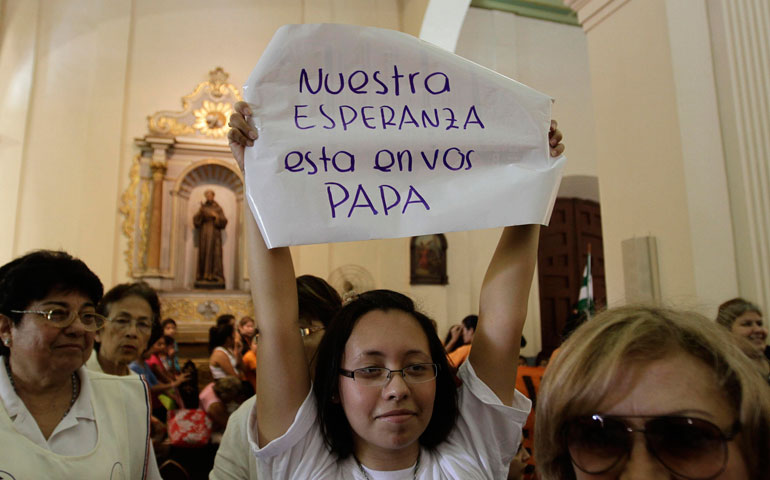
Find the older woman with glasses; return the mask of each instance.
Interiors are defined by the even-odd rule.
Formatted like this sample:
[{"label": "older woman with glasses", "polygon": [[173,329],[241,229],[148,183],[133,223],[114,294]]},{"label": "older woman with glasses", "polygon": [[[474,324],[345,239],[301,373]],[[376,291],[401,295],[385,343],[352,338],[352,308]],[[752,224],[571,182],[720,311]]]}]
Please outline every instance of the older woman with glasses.
[{"label": "older woman with glasses", "polygon": [[538,399],[535,444],[540,478],[545,480],[646,478],[747,480],[770,478],[770,389],[748,359],[715,323],[697,314],[657,308],[626,307],[602,313],[580,327],[563,346],[544,378]]},{"label": "older woman with glasses", "polygon": [[95,350],[86,364],[89,369],[114,375],[125,376],[131,372],[128,365],[150,346],[149,341],[154,328],[159,331],[158,317],[160,310],[159,300],[154,290],[146,282],[137,282],[117,285],[107,292],[97,306],[97,312],[106,318],[105,326],[95,334]]},{"label": "older woman with glasses", "polygon": [[60,478],[160,478],[149,438],[149,408],[147,390],[140,378],[111,376],[86,370],[83,366],[91,354],[95,333],[103,327],[105,318],[95,310],[103,292],[102,284],[83,262],[63,252],[35,251],[0,267],[0,331],[2,362],[0,369],[0,397],[4,408],[0,410],[0,444],[2,448],[1,470],[12,478],[38,478],[43,474]]}]

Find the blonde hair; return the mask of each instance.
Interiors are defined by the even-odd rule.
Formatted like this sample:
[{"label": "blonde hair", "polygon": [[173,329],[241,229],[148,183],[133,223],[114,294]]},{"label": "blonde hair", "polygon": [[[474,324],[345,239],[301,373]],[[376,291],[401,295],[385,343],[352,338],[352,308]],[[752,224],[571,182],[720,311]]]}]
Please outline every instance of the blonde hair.
[{"label": "blonde hair", "polygon": [[537,406],[537,423],[535,427],[535,448],[541,479],[574,479],[575,475],[563,434],[564,423],[577,416],[595,413],[602,400],[615,389],[618,373],[630,365],[651,362],[679,352],[690,354],[712,369],[720,387],[737,415],[743,440],[739,445],[753,478],[759,478],[760,472],[767,472],[770,467],[770,388],[749,360],[720,326],[697,313],[650,307],[623,307],[603,312],[577,329],[561,349],[559,354],[549,367],[542,383]]}]

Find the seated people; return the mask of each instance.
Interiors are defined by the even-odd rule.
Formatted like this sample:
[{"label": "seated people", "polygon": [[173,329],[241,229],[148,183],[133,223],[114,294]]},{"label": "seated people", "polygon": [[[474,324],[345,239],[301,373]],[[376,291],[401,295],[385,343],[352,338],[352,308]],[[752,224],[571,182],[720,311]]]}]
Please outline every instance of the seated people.
[{"label": "seated people", "polygon": [[462,344],[449,354],[449,360],[452,365],[457,368],[467,359],[470,352],[471,346],[477,325],[478,321],[478,315],[469,315],[462,319]]},{"label": "seated people", "polygon": [[219,443],[219,440],[227,425],[228,418],[233,411],[243,402],[244,398],[241,398],[242,388],[242,381],[236,377],[232,376],[226,376],[208,384],[199,394],[199,408],[203,409],[212,421],[213,426],[212,431],[218,435],[212,436],[212,443]]},{"label": "seated people", "polygon": [[443,342],[445,349],[448,354],[456,350],[459,346],[463,345],[462,329],[463,329],[462,325],[458,324],[453,324],[449,329],[447,333]]},{"label": "seated people", "polygon": [[[334,315],[340,310],[342,301],[339,294],[323,279],[309,275],[302,275],[296,279],[300,325],[306,360],[311,363],[315,357],[318,345]],[[231,415],[216,455],[214,468],[210,474],[210,480],[227,480],[257,479],[256,458],[252,455],[244,455],[243,452],[249,450],[247,431],[247,421],[255,403],[255,398],[253,395]]]},{"label": "seated people", "polygon": [[239,353],[241,357],[247,353],[250,349],[251,343],[255,335],[256,331],[254,319],[248,316],[243,316],[238,322],[238,333],[241,338],[241,349]]},{"label": "seated people", "polygon": [[163,330],[163,334],[172,338],[173,342],[169,346],[168,344],[169,349],[173,348],[174,354],[168,356],[165,365],[168,371],[173,372],[175,375],[181,372],[181,367],[178,360],[177,354],[179,351],[179,347],[176,340],[177,330],[177,325],[175,320],[171,318],[165,318],[161,324]]},{"label": "seated people", "polygon": [[209,329],[209,349],[210,353],[209,366],[213,379],[222,378],[226,376],[235,376],[241,379],[242,357],[240,354],[240,336],[231,322],[219,322]]},{"label": "seated people", "polygon": [[150,414],[145,385],[138,377],[109,375],[84,368],[84,364],[91,355],[95,334],[107,320],[95,310],[104,292],[100,280],[84,263],[64,252],[39,250],[20,257],[0,267],[0,401],[0,469],[4,478],[90,478],[161,479],[150,439]]},{"label": "seated people", "polygon": [[177,400],[179,396],[176,388],[181,384],[186,381],[188,377],[188,373],[182,373],[170,382],[162,381],[156,377],[151,367],[146,362],[152,355],[166,351],[166,344],[159,328],[154,330],[150,338],[151,346],[144,351],[137,359],[129,365],[129,368],[144,378],[150,389],[152,404],[152,411],[153,415],[165,423],[168,410],[179,407]]},{"label": "seated people", "polygon": [[[429,318],[415,310],[414,303],[403,295],[385,289],[362,293],[341,309],[319,345],[312,389],[301,337],[291,254],[288,248],[267,249],[252,216],[247,216],[245,225],[249,246],[249,270],[260,340],[257,380],[257,400],[249,422],[249,442],[258,459],[260,478],[378,478],[393,474],[418,478],[505,478],[518,446],[522,427],[529,410],[529,401],[511,388],[516,376],[516,362],[536,258],[539,229],[535,224],[505,228],[482,285],[480,317],[474,340],[476,347],[458,373],[463,385],[457,390],[442,344]],[[257,135],[240,114],[250,112],[245,104],[239,103],[231,120],[230,145],[240,166],[244,160],[241,146]],[[553,130],[552,147],[559,147],[560,132]]]},{"label": "seated people", "polygon": [[242,359],[243,373],[245,380],[249,382],[255,390],[256,388],[256,365],[257,359],[258,335],[254,335],[250,343],[250,349],[244,354]]},{"label": "seated people", "polygon": [[768,478],[770,470],[770,389],[749,360],[715,323],[697,314],[660,308],[624,307],[603,312],[580,326],[564,344],[543,378],[538,398],[535,442],[539,475],[542,480],[580,479],[671,478],[739,480]]}]

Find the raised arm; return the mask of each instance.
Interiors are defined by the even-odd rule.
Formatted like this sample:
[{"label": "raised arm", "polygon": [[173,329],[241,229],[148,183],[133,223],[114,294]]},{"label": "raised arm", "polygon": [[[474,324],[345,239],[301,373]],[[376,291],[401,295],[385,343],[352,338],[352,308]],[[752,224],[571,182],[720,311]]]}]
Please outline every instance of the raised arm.
[{"label": "raised arm", "polygon": [[[469,360],[480,379],[486,383],[505,405],[510,405],[513,401],[517,367],[522,332],[527,313],[528,300],[536,263],[540,226],[536,225],[522,225],[504,229],[483,281],[480,297],[479,320],[473,340]],[[561,143],[562,135],[553,120],[549,137],[550,155],[556,157],[563,153],[565,147]]]},{"label": "raised arm", "polygon": [[[248,249],[248,265],[256,325],[260,333],[257,368],[257,394],[258,442],[261,447],[285,433],[291,425],[298,410],[310,390],[310,378],[299,328],[296,283],[291,255],[288,247],[267,249],[253,215],[247,213],[244,218]],[[230,120],[231,131],[228,136],[234,156],[243,171],[244,145],[254,144],[250,139],[256,139],[256,131],[244,120],[251,112],[247,104],[240,102],[235,105],[235,111]]]},{"label": "raised arm", "polygon": [[480,379],[486,383],[505,405],[511,405],[513,399],[518,357],[523,326],[527,315],[527,306],[536,260],[539,231],[539,225],[524,225],[504,229],[483,281],[480,297],[479,320],[473,340],[469,360]]}]

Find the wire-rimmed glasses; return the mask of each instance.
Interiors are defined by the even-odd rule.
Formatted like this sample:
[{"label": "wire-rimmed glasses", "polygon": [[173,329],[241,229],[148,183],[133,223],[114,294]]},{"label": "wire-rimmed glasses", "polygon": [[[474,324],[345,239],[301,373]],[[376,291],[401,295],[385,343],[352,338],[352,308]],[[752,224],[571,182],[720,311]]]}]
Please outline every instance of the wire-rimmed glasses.
[{"label": "wire-rimmed glasses", "polygon": [[434,363],[420,363],[406,366],[403,369],[393,370],[383,367],[365,367],[352,370],[340,369],[339,372],[343,376],[351,378],[358,384],[368,386],[384,386],[390,381],[394,373],[400,373],[405,382],[411,384],[416,384],[428,382],[435,379],[437,375],[439,366]]}]

